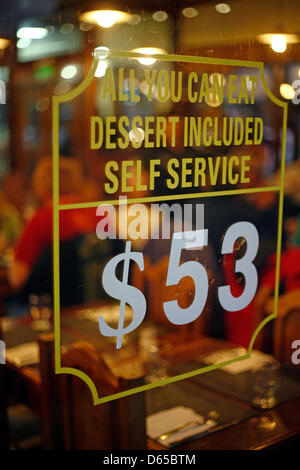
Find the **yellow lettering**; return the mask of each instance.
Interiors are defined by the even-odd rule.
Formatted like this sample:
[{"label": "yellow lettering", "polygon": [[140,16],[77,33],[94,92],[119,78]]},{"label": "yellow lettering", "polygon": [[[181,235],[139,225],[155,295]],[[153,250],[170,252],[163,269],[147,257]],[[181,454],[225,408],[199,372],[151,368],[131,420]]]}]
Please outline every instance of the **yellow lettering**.
[{"label": "yellow lettering", "polygon": [[188,99],[191,103],[195,103],[197,100],[197,94],[195,91],[193,94],[193,82],[196,83],[198,83],[198,76],[196,72],[191,72],[188,77]]},{"label": "yellow lettering", "polygon": [[172,168],[174,167],[178,168],[179,166],[179,164],[178,159],[174,158],[173,158],[169,160],[168,161],[167,167],[168,173],[173,179],[173,182],[169,177],[167,180],[167,187],[170,189],[174,189],[178,187],[179,182],[179,178],[178,173]]},{"label": "yellow lettering", "polygon": [[171,146],[174,147],[175,147],[176,141],[176,125],[179,121],[179,117],[177,116],[169,116],[168,119],[169,123],[171,123]]},{"label": "yellow lettering", "polygon": [[122,177],[122,192],[132,192],[133,190],[133,186],[131,186],[127,185],[127,180],[133,178],[133,173],[129,171],[128,170],[129,167],[133,167],[134,163],[135,162],[128,160],[126,160],[122,162],[122,174],[121,179]]},{"label": "yellow lettering", "polygon": [[212,118],[208,116],[204,118],[203,127],[203,144],[206,146],[210,146],[212,143],[212,135],[209,135],[207,128],[208,124],[211,128],[212,126]]},{"label": "yellow lettering", "polygon": [[153,96],[152,90],[153,90],[154,83],[157,73],[157,71],[155,70],[150,71],[145,69],[144,71],[145,75],[146,83],[148,86],[148,101],[151,102],[152,102]]},{"label": "yellow lettering", "polygon": [[157,83],[157,99],[162,102],[163,102],[167,101],[170,95],[169,80],[169,76],[166,70],[160,70],[158,74]]},{"label": "yellow lettering", "polygon": [[133,69],[130,69],[129,72],[130,93],[131,98],[131,102],[140,102],[140,95],[136,95],[135,92],[136,87],[135,86],[135,73]]},{"label": "yellow lettering", "polygon": [[166,118],[162,116],[158,116],[157,118],[156,129],[156,147],[166,147],[167,145],[166,132],[167,123]]},{"label": "yellow lettering", "polygon": [[192,187],[192,181],[187,181],[187,176],[192,174],[192,170],[191,168],[187,168],[187,165],[192,163],[193,159],[191,158],[183,158],[182,161],[182,188]]},{"label": "yellow lettering", "polygon": [[221,157],[217,157],[215,158],[209,157],[208,160],[209,165],[209,169],[210,181],[212,186],[216,185],[221,161]]},{"label": "yellow lettering", "polygon": [[145,137],[144,144],[145,148],[153,148],[154,146],[154,142],[149,141],[149,136],[154,134],[154,130],[153,127],[150,127],[150,124],[154,122],[154,117],[152,116],[146,116],[145,119]]},{"label": "yellow lettering", "polygon": [[205,186],[206,184],[206,177],[205,173],[206,167],[206,162],[205,158],[201,157],[195,159],[194,179],[194,186],[197,187],[199,186],[199,176],[201,176],[201,186]]},{"label": "yellow lettering", "polygon": [[240,182],[243,183],[249,183],[250,181],[250,177],[248,176],[246,176],[246,172],[249,172],[250,170],[250,166],[245,164],[248,162],[250,162],[251,158],[251,156],[242,156],[241,159],[241,171]]},{"label": "yellow lettering", "polygon": [[234,185],[235,184],[238,182],[239,176],[238,172],[237,171],[233,177],[233,165],[238,166],[239,164],[239,160],[237,156],[232,156],[229,158],[228,165],[228,179],[229,183]]},{"label": "yellow lettering", "polygon": [[118,128],[120,133],[123,138],[123,140],[120,136],[118,139],[118,145],[120,149],[125,149],[128,147],[129,143],[129,135],[127,129],[124,127],[127,126],[128,128],[129,124],[129,120],[127,116],[121,116],[119,120]]},{"label": "yellow lettering", "polygon": [[150,160],[150,190],[156,189],[154,184],[155,178],[160,176],[160,171],[155,169],[155,167],[160,165],[160,159],[153,159],[155,160]]},{"label": "yellow lettering", "polygon": [[108,93],[111,97],[112,101],[116,101],[116,94],[113,70],[111,67],[107,67],[103,82],[102,95],[102,100],[106,100],[106,96]]},{"label": "yellow lettering", "polygon": [[242,76],[240,86],[238,100],[239,105],[244,99],[244,103],[247,104],[249,103],[248,95],[247,82],[247,78],[246,76]]},{"label": "yellow lettering", "polygon": [[253,128],[251,127],[251,123],[253,123],[253,119],[252,117],[249,117],[245,118],[245,145],[252,145],[253,141],[251,138],[251,134],[253,133]]},{"label": "yellow lettering", "polygon": [[[100,148],[102,148],[101,147],[103,143],[103,122],[100,116],[91,116],[91,133],[90,131],[91,141],[90,147],[92,150],[96,150]],[[98,136],[96,140],[96,137],[96,128],[98,128]]]},{"label": "yellow lettering", "polygon": [[262,144],[261,143],[263,139],[263,119],[259,117],[258,117],[254,119],[254,136],[253,143],[256,145]]},{"label": "yellow lettering", "polygon": [[207,73],[203,73],[201,79],[201,84],[200,89],[198,102],[203,102],[203,98],[207,101],[205,102],[209,102],[209,88],[210,90],[208,75]]},{"label": "yellow lettering", "polygon": [[108,183],[105,183],[105,190],[107,194],[111,194],[115,193],[118,189],[119,185],[119,182],[117,176],[110,170],[118,171],[118,163],[115,161],[110,161],[106,163],[105,168],[105,174],[112,184]]},{"label": "yellow lettering", "polygon": [[236,103],[237,99],[232,97],[233,93],[236,91],[236,87],[233,83],[233,81],[237,80],[237,76],[235,75],[230,75],[229,80],[229,97],[228,102],[232,104]]},{"label": "yellow lettering", "polygon": [[116,147],[116,143],[111,141],[110,137],[116,135],[116,129],[112,128],[111,129],[111,124],[116,122],[116,116],[109,116],[107,117],[106,118],[106,136],[105,134],[106,139],[105,140],[107,149],[115,149]]}]

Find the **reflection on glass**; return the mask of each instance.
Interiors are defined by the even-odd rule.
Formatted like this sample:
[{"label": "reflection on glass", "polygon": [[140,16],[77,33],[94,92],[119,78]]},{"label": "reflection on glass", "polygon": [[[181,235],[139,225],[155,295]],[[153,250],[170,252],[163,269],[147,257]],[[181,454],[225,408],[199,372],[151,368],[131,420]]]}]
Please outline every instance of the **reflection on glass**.
[{"label": "reflection on glass", "polygon": [[277,403],[275,393],[279,385],[279,373],[280,365],[277,361],[273,361],[265,364],[258,368],[254,370],[252,374],[253,384],[253,388],[256,394],[256,395],[252,402],[254,406],[264,409],[269,409],[274,407]]},{"label": "reflection on glass", "polygon": [[29,296],[30,314],[32,319],[31,326],[34,330],[42,331],[46,331],[51,329],[51,325],[50,321],[51,315],[51,298],[48,294],[40,295],[33,295],[33,294]]}]

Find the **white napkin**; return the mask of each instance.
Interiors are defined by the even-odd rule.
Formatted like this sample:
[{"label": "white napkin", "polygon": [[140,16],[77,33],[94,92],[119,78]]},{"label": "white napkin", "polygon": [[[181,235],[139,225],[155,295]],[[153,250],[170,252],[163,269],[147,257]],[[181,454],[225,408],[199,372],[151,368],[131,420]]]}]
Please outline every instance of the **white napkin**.
[{"label": "white napkin", "polygon": [[34,342],[29,343],[25,343],[12,348],[8,348],[6,351],[6,361],[12,363],[18,367],[22,367],[34,364],[39,363],[40,358],[39,357],[39,348],[38,343]]},{"label": "white napkin", "polygon": [[[250,358],[241,360],[227,365],[222,367],[222,370],[231,374],[235,375],[249,370],[253,370],[274,359],[273,357],[260,351],[256,350],[252,350]],[[246,354],[246,350],[242,348],[233,349],[218,351],[205,357],[203,360],[206,364],[216,364],[231,360]]]},{"label": "white napkin", "polygon": [[[194,411],[193,409],[182,406],[178,406],[147,416],[146,423],[147,434],[150,438],[158,440],[162,444],[168,446],[174,443],[182,441],[187,438],[198,435],[204,432],[217,424],[217,423],[212,420],[208,423],[200,424],[194,422],[198,419],[203,420],[203,417]],[[159,439],[160,435],[170,433],[171,433],[167,439],[163,440]],[[177,431],[171,431],[186,423],[187,426]]]}]

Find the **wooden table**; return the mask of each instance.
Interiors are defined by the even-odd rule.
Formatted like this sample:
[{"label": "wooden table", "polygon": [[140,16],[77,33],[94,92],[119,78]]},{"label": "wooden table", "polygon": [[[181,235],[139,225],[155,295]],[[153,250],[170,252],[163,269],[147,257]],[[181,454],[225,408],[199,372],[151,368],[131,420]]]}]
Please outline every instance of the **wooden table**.
[{"label": "wooden table", "polygon": [[[300,397],[290,402],[284,403],[269,411],[258,410],[257,415],[243,422],[204,436],[198,438],[181,446],[176,446],[176,450],[257,450],[288,446],[293,439],[299,439],[300,433]],[[265,422],[265,416],[269,416],[277,424],[273,429],[268,429],[260,426]],[[166,448],[155,441],[148,439],[148,448],[155,450],[164,450]],[[232,407],[237,403],[232,400]]]},{"label": "wooden table", "polygon": [[[282,404],[271,410],[270,414],[277,424],[272,430],[259,427],[259,419],[255,416],[246,421],[197,439],[177,448],[193,450],[198,449],[257,449],[268,448],[278,445],[296,437],[300,431],[300,397],[292,401]],[[172,345],[172,361],[176,363],[188,360],[195,356],[195,351],[199,354],[226,347],[232,347],[227,343],[212,338],[202,337],[188,338],[178,333],[166,334],[167,343]],[[40,397],[42,384],[39,366],[18,368],[11,364],[7,364],[7,368],[10,374],[16,377],[22,391],[21,399],[39,414],[43,413]],[[156,442],[149,439],[148,444],[149,449],[165,449]],[[114,364],[115,370],[124,366],[127,360],[118,359]],[[77,331],[76,335],[80,338],[88,339],[84,331]],[[233,407],[239,402],[230,398]],[[102,344],[103,339],[99,337],[99,345]],[[266,413],[258,411],[258,416]],[[112,351],[114,348],[108,347],[108,351]],[[218,392],[210,391],[221,396]],[[72,332],[68,327],[68,333]],[[70,309],[66,313],[70,314]]]}]

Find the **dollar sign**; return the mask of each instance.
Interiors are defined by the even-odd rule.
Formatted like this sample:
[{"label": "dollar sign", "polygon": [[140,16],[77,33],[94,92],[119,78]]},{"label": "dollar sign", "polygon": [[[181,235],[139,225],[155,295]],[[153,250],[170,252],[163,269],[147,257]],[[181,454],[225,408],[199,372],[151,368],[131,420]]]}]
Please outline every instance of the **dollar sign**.
[{"label": "dollar sign", "polygon": [[[144,265],[143,254],[138,252],[131,252],[131,242],[127,240],[124,254],[117,255],[108,262],[103,270],[102,281],[103,287],[107,294],[116,299],[120,300],[120,311],[117,330],[109,326],[101,315],[99,317],[99,327],[102,335],[111,337],[116,336],[117,340],[116,345],[117,350],[122,347],[122,336],[136,329],[144,319],[146,311],[146,301],[144,295],[136,288],[128,284],[129,266],[130,259],[134,260],[138,265],[142,272],[144,269]],[[126,302],[133,308],[133,317],[132,321],[128,326],[124,328],[124,317]],[[116,266],[124,260],[123,276],[122,281],[119,281],[116,276]]]}]

